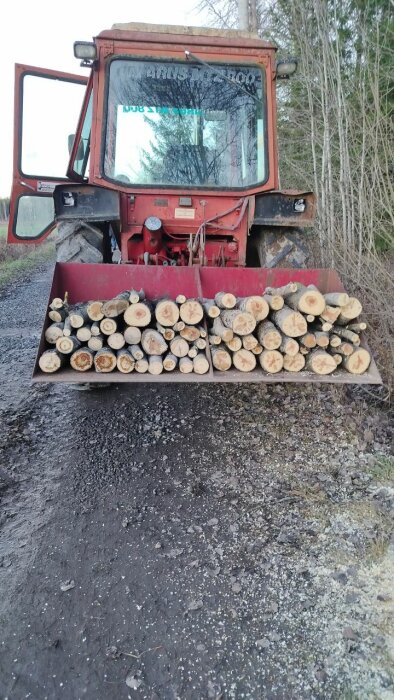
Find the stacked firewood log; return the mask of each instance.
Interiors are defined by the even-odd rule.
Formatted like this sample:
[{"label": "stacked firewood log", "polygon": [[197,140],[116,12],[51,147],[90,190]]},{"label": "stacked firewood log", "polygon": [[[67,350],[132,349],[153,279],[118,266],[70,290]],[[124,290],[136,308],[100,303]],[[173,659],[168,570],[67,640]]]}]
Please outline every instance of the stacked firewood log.
[{"label": "stacked firewood log", "polygon": [[360,345],[360,333],[365,330],[366,324],[357,320],[363,308],[358,300],[342,292],[323,294],[313,285],[306,287],[298,283],[290,283],[280,288],[267,288],[263,295],[240,298],[229,292],[218,292],[213,299],[190,299],[181,294],[174,299],[147,300],[143,291],[126,291],[107,301],[96,300],[70,307],[66,299],[54,298],[47,313],[51,322],[44,333],[48,347],[38,360],[42,372],[51,373],[66,365],[79,372],[91,370],[102,373],[115,371],[159,374],[176,370],[185,374],[191,373],[204,374],[209,371],[211,361],[214,370],[223,372],[233,368],[242,372],[250,372],[256,368],[268,373],[309,371],[319,375],[332,374],[339,366],[354,374],[363,374],[368,368],[371,360],[369,352]]},{"label": "stacked firewood log", "polygon": [[319,375],[332,374],[339,365],[354,374],[363,374],[368,368],[371,360],[369,352],[360,346],[360,334],[366,327],[366,323],[356,321],[362,310],[361,302],[343,292],[323,294],[313,285],[306,287],[298,283],[290,283],[280,288],[267,288],[262,296],[253,296],[239,300],[232,294],[218,293],[207,309],[209,319],[209,340],[213,366],[216,370],[225,371],[233,367],[242,372],[249,372],[259,365],[267,373],[310,371]]}]

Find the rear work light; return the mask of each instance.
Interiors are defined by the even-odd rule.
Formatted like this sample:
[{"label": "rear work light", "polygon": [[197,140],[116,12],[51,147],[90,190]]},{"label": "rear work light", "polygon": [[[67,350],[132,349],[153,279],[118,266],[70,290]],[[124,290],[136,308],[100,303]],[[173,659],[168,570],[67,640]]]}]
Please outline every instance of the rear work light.
[{"label": "rear work light", "polygon": [[96,47],[94,43],[90,42],[76,41],[78,42],[74,42],[74,56],[79,59],[86,61],[93,61],[97,59],[97,52]]},{"label": "rear work light", "polygon": [[295,73],[297,69],[298,64],[298,60],[293,57],[289,57],[289,58],[277,61],[276,68],[276,77],[280,79],[287,79]]}]

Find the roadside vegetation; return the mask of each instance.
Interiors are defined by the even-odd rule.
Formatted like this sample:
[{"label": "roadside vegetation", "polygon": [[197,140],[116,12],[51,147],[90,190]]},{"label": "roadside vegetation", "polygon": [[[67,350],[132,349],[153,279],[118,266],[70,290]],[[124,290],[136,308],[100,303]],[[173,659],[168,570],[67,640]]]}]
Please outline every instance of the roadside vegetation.
[{"label": "roadside vegetation", "polygon": [[11,245],[7,245],[7,224],[0,224],[0,288],[6,284],[11,282],[23,273],[32,269],[44,261],[49,260],[54,257],[54,244],[50,239],[41,244],[33,245],[25,245],[21,244]]}]

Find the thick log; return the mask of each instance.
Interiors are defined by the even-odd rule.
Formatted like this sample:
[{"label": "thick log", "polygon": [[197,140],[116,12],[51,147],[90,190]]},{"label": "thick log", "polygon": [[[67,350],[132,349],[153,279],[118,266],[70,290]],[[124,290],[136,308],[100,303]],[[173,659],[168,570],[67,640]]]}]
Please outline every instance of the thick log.
[{"label": "thick log", "polygon": [[96,336],[92,336],[88,341],[88,347],[95,352],[103,348],[104,344],[104,336],[100,335]]},{"label": "thick log", "polygon": [[185,339],[180,336],[175,336],[169,343],[171,353],[179,358],[186,357],[188,353],[189,349],[189,344]]},{"label": "thick log", "polygon": [[70,366],[75,370],[80,372],[84,372],[89,370],[93,367],[94,356],[95,356],[93,351],[87,347],[81,347],[72,354],[70,358]]},{"label": "thick log", "polygon": [[72,328],[76,329],[81,327],[85,324],[89,322],[89,317],[86,309],[86,305],[81,305],[79,306],[75,306],[69,313],[69,317],[70,323]]},{"label": "thick log", "polygon": [[115,350],[119,350],[124,347],[126,342],[123,334],[119,332],[115,332],[107,337],[107,342],[109,347]]},{"label": "thick log", "polygon": [[215,295],[214,299],[216,306],[222,309],[232,309],[236,306],[237,300],[235,296],[231,293],[219,292]]},{"label": "thick log", "polygon": [[332,323],[332,324],[335,323],[339,315],[340,315],[341,309],[340,307],[326,305],[325,309],[323,311],[320,315],[320,320],[324,322],[324,321]]},{"label": "thick log", "polygon": [[157,330],[151,329],[146,329],[142,332],[141,343],[142,347],[146,354],[151,355],[158,356],[164,354],[168,349],[168,345],[164,338]]},{"label": "thick log", "polygon": [[310,332],[307,332],[306,334],[300,337],[299,342],[305,347],[309,349],[316,347],[317,343],[316,337],[314,333]]},{"label": "thick log", "polygon": [[319,316],[324,311],[326,304],[324,297],[316,288],[312,286],[306,287],[298,283],[297,288],[297,292],[286,297],[286,305],[296,311],[300,311],[307,314],[311,314],[315,316]]},{"label": "thick log", "polygon": [[45,338],[48,343],[54,345],[56,344],[57,339],[63,336],[63,332],[64,324],[62,323],[56,323],[49,325],[45,332]]},{"label": "thick log", "polygon": [[189,299],[179,307],[179,312],[181,320],[185,322],[185,324],[190,325],[196,325],[200,323],[204,315],[204,311],[202,306],[198,300],[193,299]]},{"label": "thick log", "polygon": [[256,327],[256,318],[250,313],[245,311],[241,311],[237,309],[228,310],[222,311],[220,317],[224,325],[232,330],[234,334],[242,336],[251,334]]},{"label": "thick log", "polygon": [[221,344],[222,340],[222,339],[220,336],[212,334],[210,334],[208,338],[209,342],[209,344],[214,346],[219,345]]},{"label": "thick log", "polygon": [[159,355],[150,355],[149,360],[148,372],[154,375],[158,375],[162,373],[163,371],[163,364],[162,357]]},{"label": "thick log", "polygon": [[155,315],[156,319],[161,326],[166,327],[172,327],[178,322],[180,313],[178,305],[173,301],[166,299],[167,300],[162,300],[157,303],[155,309]]},{"label": "thick log", "polygon": [[129,295],[129,301],[131,304],[135,304],[145,299],[145,295],[144,290],[141,289],[140,291],[132,290],[130,290]]},{"label": "thick log", "polygon": [[284,297],[278,294],[274,294],[272,295],[268,294],[264,294],[264,298],[268,305],[270,310],[275,311],[280,310],[284,305]]},{"label": "thick log", "polygon": [[207,344],[207,340],[204,338],[201,337],[197,339],[194,344],[199,350],[203,350],[206,348]]},{"label": "thick log", "polygon": [[324,297],[327,305],[337,307],[341,307],[346,306],[349,302],[349,297],[347,293],[341,292],[332,292],[324,294]]},{"label": "thick log", "polygon": [[215,318],[219,316],[220,314],[220,308],[215,304],[214,300],[204,300],[203,303],[203,307],[207,316],[211,318]]},{"label": "thick log", "polygon": [[135,371],[139,373],[147,373],[149,368],[149,364],[148,360],[146,356],[143,356],[143,357],[137,360],[135,364]]},{"label": "thick log", "polygon": [[187,298],[184,294],[178,294],[175,301],[176,301],[176,303],[180,305],[186,302]]},{"label": "thick log", "polygon": [[263,320],[269,315],[270,308],[267,302],[263,296],[251,296],[238,300],[237,308],[241,310],[249,313],[255,318],[256,322]]},{"label": "thick log", "polygon": [[87,343],[91,337],[92,336],[91,331],[91,327],[87,325],[77,329],[76,332],[76,336],[81,343]]},{"label": "thick log", "polygon": [[185,339],[189,342],[193,342],[197,340],[200,336],[200,332],[198,328],[195,326],[186,326],[185,324],[185,327],[179,333],[181,337]]},{"label": "thick log", "polygon": [[42,371],[46,373],[53,373],[57,371],[65,364],[66,360],[65,356],[60,353],[55,349],[51,349],[44,352],[39,359],[39,366]]},{"label": "thick log", "polygon": [[69,317],[67,316],[64,321],[63,331],[63,335],[65,336],[69,336],[72,334],[73,330],[71,326]]},{"label": "thick log", "polygon": [[62,309],[53,309],[55,310],[50,309],[48,313],[48,317],[52,322],[57,323],[64,322],[67,316],[68,311],[64,308],[60,308]]},{"label": "thick log", "polygon": [[361,313],[363,308],[361,303],[358,299],[354,297],[350,297],[348,302],[345,306],[341,307],[341,312],[336,322],[341,325],[345,325],[357,318]]},{"label": "thick log", "polygon": [[288,296],[297,292],[298,286],[296,282],[291,282],[284,286],[275,288],[273,287],[266,287],[264,294],[277,295],[281,296],[284,298],[288,297]]},{"label": "thick log", "polygon": [[125,310],[124,315],[124,319],[127,325],[131,326],[140,327],[144,327],[148,326],[151,321],[152,315],[152,305],[146,301],[142,302],[141,301],[136,303],[132,304]]},{"label": "thick log", "polygon": [[120,372],[125,374],[130,373],[134,370],[135,366],[135,361],[128,350],[124,348],[119,349],[116,355],[117,357],[117,368]]},{"label": "thick log", "polygon": [[178,362],[178,358],[174,355],[172,353],[168,353],[163,359],[163,367],[165,371],[172,371],[176,369]]},{"label": "thick log", "polygon": [[294,338],[290,338],[287,336],[282,336],[282,340],[280,346],[280,350],[284,355],[295,356],[299,351],[299,343]]},{"label": "thick log", "polygon": [[343,358],[343,365],[347,371],[353,374],[357,375],[362,374],[367,371],[371,361],[371,357],[369,352],[364,348],[357,348],[354,353],[347,357]]},{"label": "thick log", "polygon": [[188,357],[192,358],[196,357],[198,353],[198,348],[194,345],[190,347],[188,353]]},{"label": "thick log", "polygon": [[212,363],[215,369],[219,371],[226,371],[230,368],[232,364],[232,360],[231,355],[228,351],[222,344],[218,346],[212,346],[211,351]]},{"label": "thick log", "polygon": [[191,373],[193,372],[193,360],[186,356],[180,358],[179,363],[179,368],[180,372],[184,374]]},{"label": "thick log", "polygon": [[103,315],[109,318],[116,318],[125,312],[129,305],[129,292],[127,291],[122,293],[121,293],[114,298],[110,300],[103,302]]},{"label": "thick log", "polygon": [[283,362],[283,367],[285,371],[292,372],[299,372],[303,370],[305,366],[305,356],[300,352],[294,355],[284,355]]},{"label": "thick log", "polygon": [[307,322],[302,314],[284,305],[283,309],[273,313],[272,316],[274,322],[284,334],[290,337],[299,337],[305,335],[307,331]]},{"label": "thick log", "polygon": [[194,359],[193,360],[193,369],[196,374],[200,374],[201,375],[207,373],[209,370],[209,363],[204,353],[198,353]]},{"label": "thick log", "polygon": [[367,323],[363,322],[359,322],[357,323],[352,323],[347,325],[346,328],[349,330],[354,332],[358,334],[359,333],[367,329]]},{"label": "thick log", "polygon": [[350,330],[346,329],[348,328],[343,328],[339,326],[334,326],[332,330],[334,334],[335,334],[354,344],[355,345],[359,345],[360,343],[360,339],[359,335]]},{"label": "thick log", "polygon": [[245,349],[249,350],[253,350],[253,349],[257,344],[258,346],[258,339],[253,334],[249,334],[242,337],[242,345]]},{"label": "thick log", "polygon": [[95,322],[93,322],[90,327],[91,335],[93,336],[97,336],[101,335],[101,333],[99,323]]},{"label": "thick log", "polygon": [[101,333],[107,336],[111,335],[116,332],[117,332],[117,321],[114,319],[105,318],[101,320],[100,325],[100,329]]},{"label": "thick log", "polygon": [[107,348],[103,348],[96,353],[94,357],[94,364],[96,372],[103,373],[107,373],[112,372],[116,368],[117,364],[117,358],[115,353],[111,349]]},{"label": "thick log", "polygon": [[263,351],[264,349],[262,345],[258,344],[250,350],[255,355],[260,355]]},{"label": "thick log", "polygon": [[63,336],[57,339],[56,344],[56,349],[63,354],[70,354],[81,347],[81,343],[75,336],[71,336],[67,337]]},{"label": "thick log", "polygon": [[103,301],[91,301],[87,303],[86,310],[88,316],[91,321],[98,322],[103,319],[105,315],[103,309]]},{"label": "thick log", "polygon": [[233,353],[233,363],[235,368],[242,372],[249,372],[256,368],[256,356],[252,352],[243,348]]},{"label": "thick log", "polygon": [[282,338],[281,334],[279,331],[271,321],[264,321],[259,323],[256,330],[256,334],[259,342],[265,349],[272,350],[277,349],[281,346]]},{"label": "thick log", "polygon": [[124,329],[123,333],[125,340],[128,345],[137,345],[140,343],[142,334],[140,328],[132,326],[128,326]]},{"label": "thick log", "polygon": [[316,343],[318,347],[326,348],[329,346],[330,338],[329,334],[321,331],[316,331],[314,335],[315,335]]},{"label": "thick log", "polygon": [[283,355],[277,350],[264,350],[259,356],[259,361],[262,368],[268,373],[273,374],[279,372],[283,369],[283,361],[284,363]]},{"label": "thick log", "polygon": [[224,342],[228,342],[232,339],[234,334],[231,328],[227,328],[222,321],[220,316],[214,319],[212,328],[213,334],[220,337]]},{"label": "thick log", "polygon": [[324,350],[319,348],[312,351],[308,356],[306,363],[306,368],[316,374],[321,375],[326,375],[331,373],[335,370],[337,366],[336,362],[332,356]]},{"label": "thick log", "polygon": [[226,347],[233,352],[239,350],[243,347],[243,343],[241,337],[237,336],[234,336],[231,340],[225,343]]}]

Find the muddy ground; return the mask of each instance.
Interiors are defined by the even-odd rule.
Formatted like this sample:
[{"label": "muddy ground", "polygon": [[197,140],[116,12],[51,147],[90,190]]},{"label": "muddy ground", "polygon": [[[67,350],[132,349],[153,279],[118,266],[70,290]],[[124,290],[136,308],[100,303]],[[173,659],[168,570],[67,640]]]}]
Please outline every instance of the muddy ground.
[{"label": "muddy ground", "polygon": [[103,391],[78,392],[64,385],[31,385],[30,377],[52,271],[49,265],[0,294],[0,503],[0,699],[127,699],[198,700],[208,698],[317,699],[393,698],[393,556],[392,517],[394,507],[390,415],[365,393],[344,388],[305,386],[116,385]]}]

